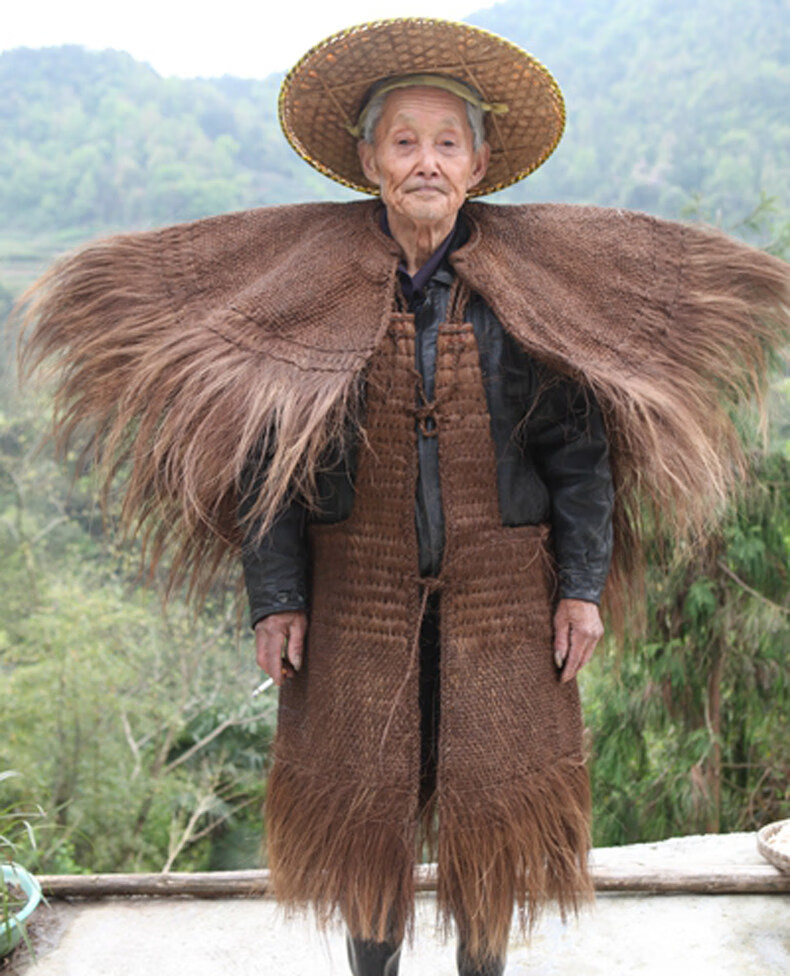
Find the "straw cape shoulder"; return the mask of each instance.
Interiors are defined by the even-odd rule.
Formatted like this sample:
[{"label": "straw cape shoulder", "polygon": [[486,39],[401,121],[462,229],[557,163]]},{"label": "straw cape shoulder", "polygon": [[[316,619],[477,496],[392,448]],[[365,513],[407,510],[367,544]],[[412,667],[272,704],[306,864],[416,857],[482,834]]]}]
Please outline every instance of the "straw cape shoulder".
[{"label": "straw cape shoulder", "polygon": [[[55,437],[62,447],[77,437],[108,485],[123,472],[123,520],[128,530],[143,532],[152,564],[168,553],[171,585],[186,582],[198,598],[215,582],[238,575],[239,530],[236,517],[240,476],[254,448],[268,460],[262,490],[249,518],[269,518],[294,490],[310,498],[315,468],[328,443],[341,436],[357,406],[366,368],[388,325],[396,289],[397,245],[379,230],[377,201],[262,208],[99,241],[61,260],[26,293],[15,314],[23,319],[22,362],[28,372],[43,366],[55,389]],[[644,522],[665,517],[677,534],[703,532],[732,493],[746,464],[730,408],[759,398],[766,387],[770,360],[790,339],[790,269],[786,263],[714,231],[620,210],[558,205],[501,206],[471,202],[464,207],[472,238],[452,258],[457,275],[490,304],[502,324],[530,353],[593,390],[604,411],[616,482],[615,559],[607,594],[611,608],[623,604],[634,581]]]}]

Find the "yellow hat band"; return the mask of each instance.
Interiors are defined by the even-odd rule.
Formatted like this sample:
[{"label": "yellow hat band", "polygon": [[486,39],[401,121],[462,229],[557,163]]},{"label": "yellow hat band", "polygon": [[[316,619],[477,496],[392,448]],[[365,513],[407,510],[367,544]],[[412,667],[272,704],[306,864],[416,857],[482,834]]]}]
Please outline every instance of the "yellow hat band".
[{"label": "yellow hat band", "polygon": [[498,115],[505,115],[509,110],[506,103],[490,103],[485,100],[464,83],[457,79],[441,75],[425,73],[414,73],[388,79],[374,87],[361,110],[355,125],[345,125],[346,130],[355,138],[362,138],[369,108],[375,97],[408,87],[435,87],[451,93],[483,111]]}]

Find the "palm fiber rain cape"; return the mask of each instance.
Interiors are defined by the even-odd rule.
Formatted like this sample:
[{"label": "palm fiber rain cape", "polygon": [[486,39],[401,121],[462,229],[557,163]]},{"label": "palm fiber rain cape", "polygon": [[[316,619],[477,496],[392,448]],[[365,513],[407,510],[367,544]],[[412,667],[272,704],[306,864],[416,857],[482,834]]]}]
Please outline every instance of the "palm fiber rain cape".
[{"label": "palm fiber rain cape", "polygon": [[[265,529],[281,503],[296,492],[310,499],[316,468],[358,414],[359,392],[367,386],[366,435],[354,512],[348,523],[313,530],[315,580],[307,665],[281,698],[280,725],[267,811],[275,886],[288,905],[314,904],[324,919],[339,909],[362,936],[407,928],[413,908],[412,872],[417,841],[416,751],[419,733],[413,650],[427,586],[418,582],[412,527],[415,470],[413,340],[409,318],[394,314],[398,247],[378,229],[378,201],[254,210],[99,242],[57,263],[25,296],[23,362],[55,371],[55,437],[62,447],[78,435],[108,485],[122,473],[124,525],[144,535],[151,564],[167,554],[171,586],[186,583],[195,597],[237,573],[241,531],[236,521],[241,476],[250,456],[267,457],[260,493],[248,516]],[[718,233],[629,212],[554,205],[501,206],[476,203],[464,207],[472,237],[451,259],[461,287],[479,293],[529,354],[592,389],[605,415],[615,482],[615,554],[605,599],[615,620],[638,599],[644,526],[669,527],[675,536],[701,537],[731,494],[746,467],[731,408],[761,395],[770,359],[790,338],[788,265]],[[502,948],[514,900],[528,921],[547,897],[569,907],[590,891],[585,862],[589,800],[579,741],[581,726],[575,687],[560,686],[550,664],[550,579],[545,528],[502,529],[494,505],[493,455],[472,336],[459,317],[443,326],[437,378],[446,393],[437,399],[448,550],[442,579],[442,719],[438,789],[440,904],[465,921],[471,951],[482,956]],[[507,662],[500,675],[491,664],[502,655]],[[336,662],[348,663],[338,687]]]}]

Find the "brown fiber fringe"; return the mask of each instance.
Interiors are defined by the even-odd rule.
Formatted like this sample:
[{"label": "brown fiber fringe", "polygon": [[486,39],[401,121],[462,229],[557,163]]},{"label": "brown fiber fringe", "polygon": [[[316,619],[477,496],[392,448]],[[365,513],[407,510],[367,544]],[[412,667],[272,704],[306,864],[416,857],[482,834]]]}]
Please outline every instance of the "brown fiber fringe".
[{"label": "brown fiber fringe", "polygon": [[729,503],[749,479],[743,440],[734,420],[738,410],[754,410],[763,429],[766,422],[763,399],[774,351],[790,338],[790,278],[787,265],[756,250],[738,245],[723,235],[686,229],[684,237],[686,260],[679,269],[680,283],[672,316],[674,328],[669,328],[659,309],[646,310],[641,323],[650,342],[641,379],[633,377],[618,391],[618,375],[596,383],[613,431],[613,453],[619,500],[615,512],[616,549],[608,589],[609,601],[630,591],[630,605],[642,605],[632,584],[644,585],[639,564],[645,535],[697,544],[714,529]]},{"label": "brown fiber fringe", "polygon": [[[81,447],[79,469],[95,468],[106,502],[114,483],[122,483],[121,522],[128,534],[142,537],[151,571],[168,555],[169,591],[185,582],[199,603],[213,584],[237,577],[241,533],[237,524],[240,482],[252,459],[258,466],[262,490],[245,517],[263,534],[280,505],[295,492],[311,499],[315,472],[328,445],[340,441],[355,417],[359,375],[387,321],[395,267],[382,270],[361,311],[352,298],[340,303],[320,274],[308,276],[297,256],[288,277],[269,267],[273,247],[280,257],[312,232],[319,250],[328,249],[307,209],[295,207],[288,228],[268,236],[248,214],[230,215],[159,231],[120,236],[95,243],[55,264],[21,299],[13,320],[20,320],[22,374],[47,365],[55,381],[54,439],[62,454],[74,442]],[[344,261],[335,233],[352,252],[358,249],[352,228],[348,235],[332,220],[330,249]],[[266,294],[261,301],[246,298],[243,268]],[[292,315],[287,307],[303,287],[319,289]],[[355,334],[354,322],[364,315],[369,335]]]},{"label": "brown fiber fringe", "polygon": [[445,788],[439,796],[438,887],[438,907],[447,930],[454,919],[466,920],[460,934],[471,957],[481,960],[505,956],[515,905],[523,934],[527,936],[546,903],[556,903],[564,916],[593,898],[593,886],[587,871],[587,855],[590,845],[589,824],[591,807],[588,774],[579,760],[563,760],[524,781],[510,782],[483,792],[457,793]]},{"label": "brown fiber fringe", "polygon": [[[319,777],[282,762],[275,762],[268,780],[266,807],[269,858],[276,899],[289,910],[314,909],[320,926],[340,917],[355,937],[385,941],[398,941],[412,930],[414,906],[415,828],[412,790],[401,796],[392,784],[355,784],[353,780]],[[405,811],[399,820],[394,812],[399,807]]]},{"label": "brown fiber fringe", "polygon": [[[169,553],[171,584],[187,581],[196,597],[235,570],[240,538],[236,517],[241,472],[250,457],[271,455],[259,497],[247,515],[264,529],[285,497],[296,490],[311,498],[315,470],[356,409],[359,377],[387,327],[398,257],[397,246],[378,230],[377,202],[306,205],[257,210],[99,242],[60,262],[24,296],[24,367],[53,366],[56,397],[55,437],[63,448],[74,438],[84,446],[84,461],[97,467],[108,493],[114,480],[123,481],[123,520],[129,532],[143,531],[151,564]],[[506,328],[537,358],[582,381],[596,394],[605,415],[616,479],[615,556],[606,598],[614,619],[622,622],[626,606],[641,607],[643,539],[668,536],[694,543],[711,530],[741,481],[747,466],[732,411],[761,400],[771,357],[790,339],[788,264],[713,231],[623,211],[557,205],[501,206],[474,203],[464,209],[473,231],[471,241],[452,257],[460,278],[489,302]]]},{"label": "brown fiber fringe", "polygon": [[671,539],[695,546],[713,530],[748,473],[743,443],[734,419],[740,409],[755,409],[764,425],[763,399],[772,362],[790,340],[790,268],[787,263],[714,230],[665,221],[637,213],[557,205],[510,207],[475,205],[466,209],[480,233],[454,259],[459,273],[493,305],[505,327],[539,358],[581,381],[594,392],[604,411],[615,479],[615,552],[604,601],[620,635],[625,621],[638,626],[643,605],[644,543],[647,538]]}]

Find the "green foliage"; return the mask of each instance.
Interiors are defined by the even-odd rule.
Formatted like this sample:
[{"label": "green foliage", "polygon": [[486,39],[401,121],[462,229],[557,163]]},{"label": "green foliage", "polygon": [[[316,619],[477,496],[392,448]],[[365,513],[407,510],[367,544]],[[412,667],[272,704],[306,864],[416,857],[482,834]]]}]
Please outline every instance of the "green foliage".
[{"label": "green foliage", "polygon": [[0,224],[30,229],[132,227],[177,221],[249,206],[299,200],[307,195],[326,196],[330,187],[283,145],[275,118],[277,79],[258,82],[238,79],[200,80],[165,79],[122,52],[91,53],[72,45],[40,51],[17,49],[0,55]]},{"label": "green foliage", "polygon": [[[716,223],[731,225],[755,208],[762,190],[784,202],[790,200],[790,126],[785,108],[790,101],[790,19],[782,0],[642,0],[567,0],[552,4],[530,0],[510,0],[469,17],[473,22],[519,42],[549,66],[564,89],[568,108],[568,130],[558,151],[536,174],[494,200],[559,200],[636,208],[676,218],[697,194],[707,200]],[[20,49],[0,54],[0,223],[6,228],[129,228],[166,223],[243,207],[352,195],[301,162],[282,139],[275,115],[280,75],[257,81],[232,78],[186,80],[162,77],[124,53],[65,47],[35,51]]]},{"label": "green foliage", "polygon": [[760,0],[748,5],[736,0],[642,0],[565,0],[551,5],[531,0],[512,0],[470,17],[473,22],[515,40],[547,64],[563,87],[568,107],[568,129],[559,150],[537,173],[501,196],[511,201],[559,200],[639,209],[676,218],[695,195],[704,197],[717,224],[736,224],[757,205],[763,191],[786,202],[790,199],[790,135],[786,107],[790,100],[790,18],[783,0]]},{"label": "green foliage", "polygon": [[[29,810],[22,809],[15,803],[9,802],[5,795],[7,783],[21,774],[14,770],[0,770],[0,866],[5,865],[11,869],[11,878],[7,880],[4,873],[0,873],[0,958],[12,948],[20,936],[30,946],[25,923],[14,917],[26,904],[27,899],[19,896],[19,886],[15,883],[18,876],[18,866],[14,864],[24,848],[34,851],[36,844],[33,822],[44,816],[40,808]],[[14,920],[18,929],[14,932]]]},{"label": "green foliage", "polygon": [[583,679],[593,746],[593,789],[597,800],[596,841],[603,844],[658,839],[680,833],[756,828],[787,815],[790,777],[790,667],[786,656],[790,641],[790,458],[776,454],[755,457],[755,481],[716,539],[703,552],[681,553],[670,577],[656,571],[649,586],[649,625],[645,641],[634,641],[621,657],[611,647],[602,651]]},{"label": "green foliage", "polygon": [[8,803],[4,795],[9,781],[20,776],[19,771],[9,770],[0,770],[0,821],[0,861],[13,861],[18,855],[23,846],[28,849],[35,849],[36,843],[33,822],[40,818],[44,815],[41,808],[25,811],[18,809],[15,804]]},{"label": "green foliage", "polygon": [[[261,833],[260,810],[264,786],[264,768],[273,721],[273,699],[254,703],[248,695],[258,680],[249,638],[241,632],[232,606],[209,606],[198,621],[192,618],[183,604],[176,602],[165,617],[155,593],[140,587],[135,574],[136,555],[105,540],[87,479],[79,479],[71,489],[51,456],[31,451],[43,424],[29,403],[26,410],[0,416],[0,588],[2,607],[0,638],[0,713],[3,717],[0,769],[11,763],[25,775],[7,785],[6,808],[18,812],[39,801],[49,814],[39,831],[38,849],[26,848],[26,864],[47,871],[201,868],[215,861],[214,844],[236,830]],[[248,863],[256,863],[258,853],[248,850]]]}]

